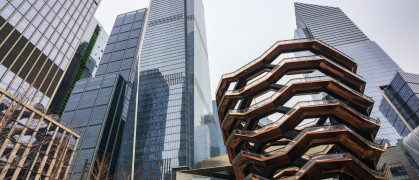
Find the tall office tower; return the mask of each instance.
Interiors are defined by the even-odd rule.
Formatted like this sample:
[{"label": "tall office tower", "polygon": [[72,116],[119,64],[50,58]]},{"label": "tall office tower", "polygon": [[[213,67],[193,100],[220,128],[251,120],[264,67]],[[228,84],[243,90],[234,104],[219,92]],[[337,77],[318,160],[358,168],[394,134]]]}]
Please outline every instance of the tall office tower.
[{"label": "tall office tower", "polygon": [[194,142],[195,127],[200,126],[204,117],[211,113],[211,102],[205,26],[203,5],[201,0],[171,1],[161,0],[151,0],[148,15],[148,21],[143,41],[139,66],[139,76],[137,85],[137,106],[135,120],[131,125],[127,125],[133,133],[124,142],[131,151],[121,151],[125,154],[119,159],[130,160],[119,167],[130,174],[135,175],[135,179],[170,179],[172,167],[184,166],[192,168],[199,163],[194,158],[194,146],[200,146]]},{"label": "tall office tower", "polygon": [[194,149],[195,159],[198,162],[196,166],[198,168],[202,167],[201,166],[201,161],[215,157],[220,155],[220,149],[218,144],[218,140],[216,135],[219,128],[216,125],[214,118],[212,114],[208,115],[205,115],[203,119],[202,120],[201,125],[195,127],[195,137],[194,141],[195,147]]},{"label": "tall office tower", "polygon": [[220,155],[225,155],[227,154],[226,149],[221,131],[219,127],[220,127],[220,123],[218,115],[216,100],[213,100],[212,103],[213,114],[214,120],[216,124],[216,133],[217,139],[219,146]]},{"label": "tall office tower", "polygon": [[416,127],[418,128],[414,129],[412,133],[411,133],[403,139],[402,146],[405,153],[409,159],[410,162],[413,168],[415,169],[417,176],[419,176],[419,127]]},{"label": "tall office tower", "polygon": [[26,97],[30,100],[28,104],[40,103],[46,107],[48,107],[63,77],[69,63],[72,58],[79,43],[94,14],[100,0],[64,1],[43,0],[39,1],[27,0],[14,0],[0,2],[0,37],[1,41],[0,46],[0,67],[1,83],[0,88],[4,89],[12,94]]},{"label": "tall office tower", "polygon": [[109,36],[96,19],[97,18],[93,18],[82,39],[82,41],[78,47],[76,52],[64,76],[62,81],[52,102],[50,108],[50,112],[55,114],[62,115],[63,112],[76,82],[81,79],[92,78],[95,74],[101,58],[103,54]]},{"label": "tall office tower", "polygon": [[[419,148],[418,138],[419,126],[419,75],[417,74],[402,72],[397,72],[390,84],[380,87],[380,90],[383,95],[383,99],[379,108],[382,113],[386,116],[389,121],[396,129],[403,138],[402,143],[398,143],[405,151],[406,157],[412,163],[405,163],[401,166],[407,170],[411,167],[415,168],[419,176]],[[399,158],[395,158],[394,154],[390,154],[390,158],[386,158],[388,163],[400,163]],[[410,173],[409,177],[418,177],[414,173]]]},{"label": "tall office tower", "polygon": [[[113,29],[107,44],[95,78],[90,78],[77,82],[70,97],[68,104],[62,117],[62,121],[74,127],[80,132],[81,137],[80,148],[76,153],[73,163],[74,167],[69,172],[69,179],[91,179],[96,173],[95,168],[100,167],[104,164],[109,164],[108,176],[114,177],[115,169],[121,145],[123,134],[130,134],[123,131],[128,117],[128,110],[130,103],[132,88],[132,83],[136,75],[136,70],[138,62],[138,53],[146,9],[141,9],[123,14],[117,16]],[[125,143],[121,148],[126,148]]]},{"label": "tall office tower", "polygon": [[70,169],[68,172],[68,178],[77,180],[80,179],[90,179],[94,178],[99,174],[98,170],[106,171],[106,177],[113,177],[117,163],[123,132],[125,125],[127,111],[123,109],[125,100],[126,90],[130,87],[125,80],[117,72],[104,75],[81,80],[77,82],[65,111],[62,117],[62,121],[69,126],[73,127],[80,133],[80,140],[79,147],[76,152]]},{"label": "tall office tower", "polygon": [[[356,74],[358,64],[348,56],[314,38],[292,40],[279,41],[258,58],[233,72],[223,75],[216,93],[216,97],[221,127],[229,158],[234,170],[237,179],[320,179],[325,178],[348,179],[387,179],[389,170],[384,167],[380,170],[376,170],[376,164],[387,147],[385,141],[380,144],[372,142],[381,125],[380,121],[369,117],[374,103],[371,98],[363,94],[366,83],[364,79]],[[292,99],[298,99],[305,95],[317,94],[326,93],[326,99],[318,99],[293,103]],[[282,59],[281,54],[301,52],[311,53],[311,56],[299,56]],[[323,76],[300,78],[291,78],[296,74],[303,74],[317,72]],[[267,124],[266,119],[275,119]],[[290,81],[281,81],[290,77]]]},{"label": "tall office tower", "polygon": [[381,120],[383,124],[377,136],[377,142],[382,139],[386,139],[391,146],[395,145],[398,139],[401,139],[401,135],[397,131],[387,119],[379,110],[378,106],[381,104],[382,96],[377,87],[389,84],[391,79],[400,68],[380,47],[376,42],[370,40],[339,8],[299,3],[295,3],[295,11],[297,28],[295,31],[295,38],[314,37],[330,45],[354,59],[358,64],[358,74],[362,76],[367,82],[365,90],[365,94],[372,97],[375,102],[372,112],[371,117]]},{"label": "tall office tower", "polygon": [[24,179],[53,178],[64,178],[69,168],[68,164],[71,160],[78,137],[74,132],[58,123],[56,117],[52,118],[46,115],[45,111],[48,107],[63,77],[77,47],[96,10],[100,0],[82,0],[78,1],[50,0],[1,0],[0,5],[0,88],[3,107],[2,110],[0,143],[1,179],[14,179],[23,177]]},{"label": "tall office tower", "polygon": [[142,34],[145,15],[147,10],[145,9],[138,10],[118,15],[116,19],[105,49],[105,51],[96,74],[97,76],[101,75],[116,72],[120,73],[124,79],[132,84],[137,74],[138,60],[139,57],[138,52],[140,48],[140,42]]}]

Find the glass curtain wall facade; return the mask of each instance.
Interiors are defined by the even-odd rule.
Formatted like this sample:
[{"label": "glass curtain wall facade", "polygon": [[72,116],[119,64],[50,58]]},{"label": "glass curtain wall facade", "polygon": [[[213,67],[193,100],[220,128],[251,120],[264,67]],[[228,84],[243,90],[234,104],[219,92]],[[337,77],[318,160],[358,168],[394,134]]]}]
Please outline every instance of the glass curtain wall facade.
[{"label": "glass curtain wall facade", "polygon": [[[121,145],[123,134],[126,136],[134,132],[124,130],[125,124],[129,127],[133,120],[127,120],[133,83],[137,73],[138,53],[146,9],[142,9],[134,11],[118,15],[107,44],[95,78],[91,78],[79,81],[74,88],[68,104],[63,115],[63,122],[70,121],[72,126],[79,128],[82,133],[81,150],[77,153],[74,165],[69,174],[70,179],[89,179],[95,174],[94,167],[100,164],[96,162],[98,158],[103,163],[111,163],[108,175],[114,177],[115,169],[117,165],[117,161],[120,150],[125,151],[127,148],[126,142]],[[132,106],[135,107],[135,102],[134,100]],[[134,112],[129,115],[133,117]],[[108,162],[104,160],[109,158]],[[83,96],[80,92],[84,92]]]},{"label": "glass curtain wall facade", "polygon": [[195,168],[201,168],[201,162],[206,159],[212,158],[220,155],[220,148],[218,143],[218,139],[216,135],[219,128],[216,125],[215,120],[212,114],[208,115],[205,115],[202,120],[201,125],[195,127],[195,145],[194,149],[195,159],[194,159],[197,163],[195,164]]},{"label": "glass curtain wall facade", "polygon": [[52,102],[50,108],[50,112],[61,116],[64,110],[76,82],[81,79],[92,78],[95,74],[101,58],[103,54],[109,36],[96,19],[97,18],[93,18],[82,39],[82,41],[78,47],[76,52],[64,76],[62,81]]},{"label": "glass curtain wall facade", "polygon": [[76,1],[54,0],[1,0],[0,5],[0,90],[2,95],[2,102],[0,134],[0,154],[1,168],[0,179],[60,179],[65,178],[79,137],[70,128],[66,128],[58,122],[56,116],[47,116],[45,111],[49,106],[73,56],[96,10],[100,0],[80,0]]},{"label": "glass curtain wall facade", "polygon": [[16,96],[24,96],[30,99],[29,104],[36,103],[40,103],[46,107],[48,107],[58,87],[70,61],[84,33],[96,10],[100,0],[84,0],[76,1],[54,0],[3,0],[0,3],[0,77],[1,82],[0,87],[5,90]]},{"label": "glass curtain wall facade", "polygon": [[388,85],[396,72],[402,70],[381,48],[376,42],[372,41],[337,7],[332,7],[299,3],[295,3],[295,11],[297,28],[295,31],[295,38],[303,38],[314,37],[330,45],[354,59],[358,65],[358,74],[362,76],[367,82],[365,90],[365,94],[373,98],[375,102],[374,106],[372,110],[371,117],[382,121],[382,125],[376,137],[377,143],[382,139],[386,139],[391,146],[395,145],[398,139],[402,138],[395,128],[384,115],[380,112],[379,107],[383,97],[378,88],[380,86]]},{"label": "glass curtain wall facade", "polygon": [[384,97],[381,103],[380,107],[380,111],[386,116],[389,121],[396,129],[403,138],[413,131],[415,128],[419,126],[419,75],[408,73],[402,72],[398,72],[393,79],[390,84],[383,89]]},{"label": "glass curtain wall facade", "polygon": [[[227,154],[226,147],[224,143],[224,141],[220,127],[220,123],[218,115],[216,100],[213,100],[212,103],[213,114],[214,120],[216,124],[216,134],[219,148],[220,154],[220,156],[225,155]],[[211,135],[214,136],[214,134]]]},{"label": "glass curtain wall facade", "polygon": [[120,158],[120,171],[124,171],[138,179],[170,179],[172,167],[184,166],[192,168],[199,162],[194,159],[194,153],[200,153],[194,150],[195,145],[204,141],[195,140],[194,132],[200,129],[195,127],[201,126],[205,115],[211,114],[211,102],[205,26],[203,6],[201,0],[172,1],[158,0],[151,0],[150,4],[146,30],[144,36],[139,65],[138,82],[134,82],[134,92],[139,93],[132,99],[138,101],[130,104],[137,103],[138,107],[132,107],[135,113],[134,121],[131,126],[128,121],[126,132],[134,132],[123,140],[131,150],[123,151]]},{"label": "glass curtain wall facade", "polygon": [[141,38],[142,31],[144,18],[145,17],[146,9],[141,9],[139,10],[123,14],[117,16],[107,44],[101,61],[96,74],[97,76],[101,75],[115,72],[119,72],[126,81],[133,83],[137,73],[138,56],[138,52],[140,47],[139,43]]},{"label": "glass curtain wall facade", "polygon": [[117,73],[112,73],[102,76],[98,76],[94,78],[84,79],[77,82],[62,118],[62,122],[66,123],[80,133],[80,145],[76,152],[71,168],[68,174],[68,179],[90,179],[99,173],[95,170],[99,167],[105,168],[107,165],[109,169],[102,169],[108,172],[107,176],[113,178],[118,156],[125,124],[127,111],[123,112],[125,97],[128,95],[126,90],[130,88],[126,81]]}]

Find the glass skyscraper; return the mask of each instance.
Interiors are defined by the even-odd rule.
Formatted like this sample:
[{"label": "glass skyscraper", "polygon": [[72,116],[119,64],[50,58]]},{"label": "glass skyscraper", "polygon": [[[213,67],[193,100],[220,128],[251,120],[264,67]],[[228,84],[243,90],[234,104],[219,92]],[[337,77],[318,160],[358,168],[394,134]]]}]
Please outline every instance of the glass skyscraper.
[{"label": "glass skyscraper", "polygon": [[384,96],[379,108],[382,113],[386,116],[389,121],[396,129],[403,138],[405,137],[415,129],[419,126],[419,75],[403,72],[398,72],[394,77],[394,78],[388,86],[381,87]]},{"label": "glass skyscraper", "polygon": [[92,78],[84,79],[77,82],[64,113],[62,117],[62,122],[75,129],[80,135],[80,144],[76,152],[70,169],[68,172],[68,178],[76,180],[83,179],[90,179],[99,173],[95,170],[100,168],[109,168],[104,170],[107,177],[113,177],[117,163],[126,117],[127,112],[123,109],[125,100],[126,90],[130,87],[125,80],[117,73],[112,73]]},{"label": "glass skyscraper", "polygon": [[[95,77],[81,80],[77,82],[62,117],[62,121],[80,132],[80,147],[75,156],[72,167],[69,172],[69,179],[89,179],[93,178],[98,174],[95,169],[102,167],[106,172],[107,177],[114,177],[120,151],[120,147],[125,151],[126,145],[122,143],[123,134],[127,135],[131,132],[124,132],[125,125],[127,121],[133,82],[135,78],[138,61],[138,53],[146,9],[141,9],[119,15],[117,17]],[[135,100],[132,105],[135,107]]]},{"label": "glass skyscraper", "polygon": [[376,137],[377,142],[382,139],[386,139],[391,146],[395,145],[398,139],[402,138],[393,126],[379,110],[379,106],[383,96],[379,91],[378,86],[388,85],[396,72],[402,70],[380,47],[376,42],[372,41],[337,7],[332,7],[299,3],[295,3],[295,11],[297,28],[295,31],[295,38],[314,37],[330,45],[354,59],[358,65],[358,74],[362,76],[367,83],[365,89],[365,94],[373,98],[375,102],[374,106],[372,110],[371,117],[381,120],[382,125]]},{"label": "glass skyscraper", "polygon": [[101,58],[103,54],[109,36],[96,19],[97,18],[93,18],[82,39],[82,41],[78,47],[74,56],[72,60],[54,97],[50,107],[50,112],[61,116],[64,110],[76,82],[81,79],[92,78],[95,74]]},{"label": "glass skyscraper", "polygon": [[0,121],[0,179],[64,179],[69,168],[80,136],[73,131],[59,123],[57,116],[47,115],[46,112],[53,98],[73,56],[101,0],[80,0],[76,1],[56,0],[0,0],[0,7]]},{"label": "glass skyscraper", "polygon": [[[216,124],[216,133],[220,154],[221,155],[225,155],[227,154],[226,147],[224,143],[223,135],[222,135],[220,123],[218,115],[216,100],[213,100],[212,103],[213,114],[214,120]],[[214,137],[214,134],[213,135]]]},{"label": "glass skyscraper", "polygon": [[82,0],[78,1],[52,0],[40,0],[40,1],[28,0],[0,1],[0,4],[0,68],[0,76],[1,83],[0,87],[15,95],[23,95],[29,99],[30,103],[40,103],[46,107],[48,107],[54,95],[72,57],[84,33],[96,10],[100,0]]},{"label": "glass skyscraper", "polygon": [[192,168],[199,164],[198,160],[193,160],[197,152],[194,148],[205,141],[199,141],[195,131],[199,131],[199,127],[204,122],[205,116],[211,114],[211,103],[208,62],[203,3],[199,0],[174,1],[158,0],[151,0],[149,9],[148,18],[141,50],[137,82],[134,82],[134,88],[133,93],[136,107],[129,108],[135,111],[134,118],[129,118],[127,123],[123,141],[125,149],[121,153],[118,172],[127,172],[137,179],[171,179],[171,168],[182,166]]}]

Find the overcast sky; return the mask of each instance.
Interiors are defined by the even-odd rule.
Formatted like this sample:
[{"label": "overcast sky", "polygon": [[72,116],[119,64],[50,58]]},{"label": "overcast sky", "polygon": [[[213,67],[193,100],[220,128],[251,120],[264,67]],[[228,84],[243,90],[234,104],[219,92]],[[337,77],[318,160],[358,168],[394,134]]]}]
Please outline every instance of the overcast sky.
[{"label": "overcast sky", "polygon": [[[259,56],[278,40],[292,39],[295,26],[294,2],[299,2],[340,7],[349,17],[371,40],[375,41],[401,66],[403,70],[408,72],[419,73],[419,0],[297,0],[203,0],[205,12],[209,57],[211,85],[213,97],[221,75],[235,70]],[[102,0],[95,16],[109,33],[117,15],[134,10],[148,7],[149,0]]]}]

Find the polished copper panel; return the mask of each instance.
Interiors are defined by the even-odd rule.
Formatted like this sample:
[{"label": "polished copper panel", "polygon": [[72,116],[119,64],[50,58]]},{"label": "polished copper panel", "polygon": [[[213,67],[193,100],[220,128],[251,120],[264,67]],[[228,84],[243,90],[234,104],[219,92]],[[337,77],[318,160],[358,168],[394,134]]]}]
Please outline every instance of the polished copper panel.
[{"label": "polished copper panel", "polygon": [[[376,171],[376,164],[387,147],[386,143],[377,144],[373,141],[381,125],[380,121],[369,117],[374,101],[369,97],[364,95],[365,80],[356,73],[357,65],[351,58],[322,42],[313,38],[295,40],[279,41],[261,56],[253,61],[234,72],[223,75],[216,93],[216,99],[221,128],[229,159],[232,164],[237,179],[278,179],[282,178],[299,179],[315,179],[331,177],[336,175],[348,177],[355,179],[387,179],[389,170],[385,167]],[[281,59],[278,64],[271,64],[281,53],[299,52],[308,50],[315,55],[294,57]],[[323,98],[310,101],[301,101],[289,108],[289,102],[293,97],[301,95],[315,95],[313,98]],[[279,84],[284,76],[304,74],[304,78],[294,78],[283,84]],[[279,113],[284,115],[279,118],[266,122],[268,116]],[[260,100],[263,96],[269,96],[265,99]],[[325,76],[318,76],[319,72]]]}]

